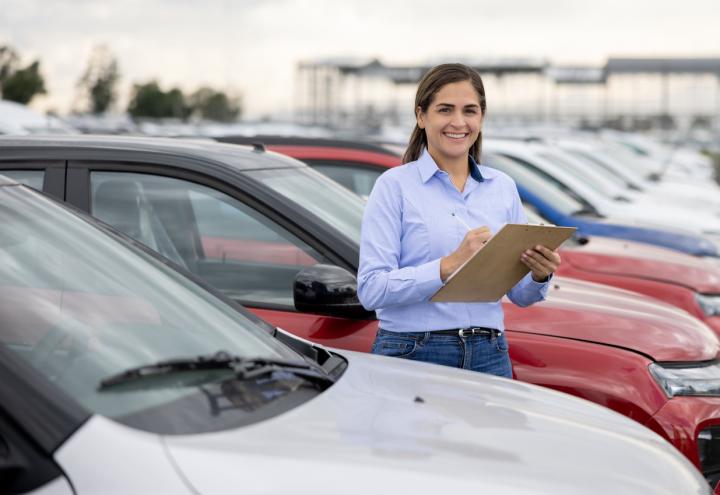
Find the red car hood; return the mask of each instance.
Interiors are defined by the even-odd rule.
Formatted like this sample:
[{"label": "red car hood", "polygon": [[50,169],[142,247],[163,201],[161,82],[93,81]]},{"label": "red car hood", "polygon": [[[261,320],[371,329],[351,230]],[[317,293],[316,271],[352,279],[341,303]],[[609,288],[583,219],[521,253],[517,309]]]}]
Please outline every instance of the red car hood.
[{"label": "red car hood", "polygon": [[584,270],[624,276],[648,279],[684,286],[701,293],[720,293],[720,267],[708,261],[671,250],[635,242],[628,242],[610,238],[592,237],[586,245],[562,249],[561,254],[564,262]]},{"label": "red car hood", "polygon": [[[628,349],[645,355],[657,361],[701,361],[715,359],[720,349],[720,343],[714,333],[701,321],[676,308],[635,293],[602,285],[555,276],[552,281],[547,300],[527,308],[518,308],[511,304],[504,304],[507,331],[548,335],[603,344]],[[540,328],[538,322],[545,323]]]}]

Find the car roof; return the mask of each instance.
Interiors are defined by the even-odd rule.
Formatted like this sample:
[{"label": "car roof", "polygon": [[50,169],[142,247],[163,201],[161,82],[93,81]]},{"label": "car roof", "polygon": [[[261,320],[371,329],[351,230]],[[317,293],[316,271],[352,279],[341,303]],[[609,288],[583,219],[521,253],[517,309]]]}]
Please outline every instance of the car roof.
[{"label": "car roof", "polygon": [[345,148],[359,150],[369,151],[386,154],[394,156],[397,154],[380,144],[359,140],[352,140],[329,138],[323,138],[292,136],[266,135],[247,136],[241,135],[214,136],[217,141],[226,143],[241,144],[283,145],[302,146]]},{"label": "car roof", "polygon": [[[191,157],[200,161],[220,163],[244,170],[297,167],[306,167],[302,162],[277,153],[269,152],[261,147],[245,147],[202,140],[148,137],[113,136],[64,135],[62,136],[0,136],[0,148],[5,158],[29,158],[33,159],[50,158],[57,159],[56,152],[63,151],[65,159],[83,159],[92,158],[97,154],[109,152],[124,152],[138,155],[149,154],[154,155]],[[122,155],[110,158],[122,159]]]}]

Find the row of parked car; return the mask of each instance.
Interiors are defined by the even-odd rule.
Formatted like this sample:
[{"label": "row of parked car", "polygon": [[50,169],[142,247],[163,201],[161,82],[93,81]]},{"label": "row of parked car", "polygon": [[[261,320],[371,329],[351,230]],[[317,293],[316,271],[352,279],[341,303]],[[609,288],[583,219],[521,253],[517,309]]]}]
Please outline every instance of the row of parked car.
[{"label": "row of parked car", "polygon": [[[711,493],[720,478],[720,262],[711,223],[697,227],[612,220],[597,185],[612,176],[610,167],[595,177],[600,166],[574,159],[555,138],[486,140],[483,159],[514,178],[533,221],[579,226],[579,235],[562,249],[563,262],[546,302],[522,310],[505,303],[507,335],[516,381],[367,354],[377,329],[376,316],[358,304],[355,278],[364,197],[382,171],[401,163],[396,147],[334,140],[224,137],[225,144],[196,140],[75,136],[0,139],[0,300],[0,368],[8,379],[0,383],[0,480],[10,493],[152,492],[213,493],[240,486],[246,492],[349,493],[408,488],[421,493],[458,488],[498,493]],[[616,201],[634,212],[647,200],[639,187],[661,190],[662,173],[654,170]],[[708,180],[687,181],[699,191]],[[562,161],[532,154],[559,153]],[[552,207],[570,214],[551,217]]]}]

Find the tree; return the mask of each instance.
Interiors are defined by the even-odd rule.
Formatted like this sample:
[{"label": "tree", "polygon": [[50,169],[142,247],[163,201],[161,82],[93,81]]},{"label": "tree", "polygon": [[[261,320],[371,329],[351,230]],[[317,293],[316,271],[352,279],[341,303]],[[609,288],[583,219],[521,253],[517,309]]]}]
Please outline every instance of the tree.
[{"label": "tree", "polygon": [[90,111],[97,114],[106,112],[116,99],[116,85],[120,77],[117,61],[110,51],[104,46],[97,46],[93,50],[86,69],[78,83],[83,99],[88,101],[88,106]]},{"label": "tree", "polygon": [[39,61],[36,60],[27,67],[16,71],[6,78],[2,86],[2,95],[4,99],[23,104],[28,104],[36,94],[46,94],[44,83],[44,79],[39,70]]},{"label": "tree", "polygon": [[226,93],[207,87],[203,87],[194,92],[190,97],[189,100],[195,114],[209,120],[225,122],[235,121],[241,114],[241,105],[239,97],[229,97]]},{"label": "tree", "polygon": [[192,110],[185,102],[185,98],[181,90],[175,88],[167,92],[163,91],[160,87],[156,80],[148,83],[134,85],[130,103],[128,107],[128,112],[134,117],[165,118],[178,118],[184,120],[188,118]]},{"label": "tree", "polygon": [[0,90],[3,99],[17,102],[23,104],[29,103],[35,95],[46,93],[43,77],[40,72],[40,61],[36,60],[24,68],[18,68],[19,62],[19,57],[16,51],[8,45],[0,46]]}]

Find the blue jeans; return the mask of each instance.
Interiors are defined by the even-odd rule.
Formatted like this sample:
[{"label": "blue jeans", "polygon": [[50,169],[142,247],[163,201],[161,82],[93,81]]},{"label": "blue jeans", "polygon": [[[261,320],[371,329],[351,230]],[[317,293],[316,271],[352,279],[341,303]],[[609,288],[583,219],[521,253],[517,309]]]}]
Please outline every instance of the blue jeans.
[{"label": "blue jeans", "polygon": [[457,335],[438,334],[431,332],[391,332],[379,329],[372,347],[371,353],[382,355],[431,363],[476,371],[512,379],[512,369],[508,351],[508,346],[504,333],[497,335],[475,335],[461,338]]}]

